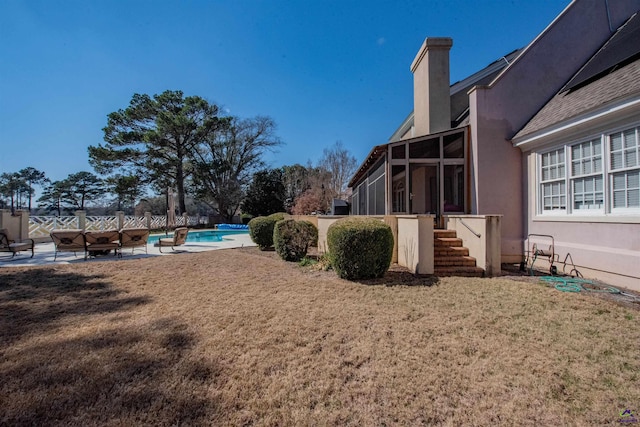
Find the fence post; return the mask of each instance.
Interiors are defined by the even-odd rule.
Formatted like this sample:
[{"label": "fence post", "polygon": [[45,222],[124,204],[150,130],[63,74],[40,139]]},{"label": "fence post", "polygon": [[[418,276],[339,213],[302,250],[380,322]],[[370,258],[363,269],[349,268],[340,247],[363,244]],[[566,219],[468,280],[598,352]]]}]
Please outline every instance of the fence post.
[{"label": "fence post", "polygon": [[78,219],[78,228],[84,230],[85,230],[86,226],[86,211],[82,210],[77,210],[76,212],[75,210],[75,215]]},{"label": "fence post", "polygon": [[186,228],[188,225],[188,214],[186,212],[182,214],[183,219],[184,223],[183,223]]},{"label": "fence post", "polygon": [[27,210],[16,209],[12,214],[12,211],[7,209],[2,209],[0,212],[0,227],[8,230],[9,234],[13,239],[22,240],[28,238],[29,230],[29,214]]},{"label": "fence post", "polygon": [[117,221],[117,226],[118,230],[120,230],[124,228],[124,211],[117,211],[115,212]]},{"label": "fence post", "polygon": [[144,214],[146,224],[146,228],[151,229],[152,221],[152,216],[151,212],[146,211]]},{"label": "fence post", "polygon": [[25,210],[18,211],[20,216],[20,239],[23,240],[29,238],[29,219],[30,213],[28,209],[23,209]]}]

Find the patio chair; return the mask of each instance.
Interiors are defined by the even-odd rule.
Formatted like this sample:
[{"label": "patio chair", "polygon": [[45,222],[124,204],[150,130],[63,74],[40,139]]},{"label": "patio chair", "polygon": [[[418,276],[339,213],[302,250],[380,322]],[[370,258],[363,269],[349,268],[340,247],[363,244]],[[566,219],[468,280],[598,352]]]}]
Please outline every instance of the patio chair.
[{"label": "patio chair", "polygon": [[102,254],[108,254],[112,249],[117,257],[120,245],[119,241],[120,235],[119,230],[105,230],[103,231],[87,231],[84,233],[85,237],[86,247],[85,258]]},{"label": "patio chair", "polygon": [[122,255],[122,248],[131,248],[133,254],[136,247],[143,247],[146,254],[147,252],[147,243],[150,232],[148,228],[128,228],[120,230],[120,258]]},{"label": "patio chair", "polygon": [[11,259],[13,259],[17,253],[22,251],[31,250],[31,259],[34,255],[34,239],[28,239],[24,241],[17,242],[9,237],[8,229],[0,229],[0,251],[13,253]]},{"label": "patio chair", "polygon": [[174,247],[180,245],[185,244],[188,233],[188,227],[179,227],[174,230],[174,234],[172,238],[163,238],[159,239],[157,245],[159,248],[160,252],[162,252],[162,247],[170,246],[174,251]]},{"label": "patio chair", "polygon": [[76,257],[79,250],[80,251],[86,252],[86,247],[84,234],[83,230],[77,229],[55,229],[49,232],[55,246],[54,261],[57,259],[57,253],[65,251],[68,252],[73,252]]}]

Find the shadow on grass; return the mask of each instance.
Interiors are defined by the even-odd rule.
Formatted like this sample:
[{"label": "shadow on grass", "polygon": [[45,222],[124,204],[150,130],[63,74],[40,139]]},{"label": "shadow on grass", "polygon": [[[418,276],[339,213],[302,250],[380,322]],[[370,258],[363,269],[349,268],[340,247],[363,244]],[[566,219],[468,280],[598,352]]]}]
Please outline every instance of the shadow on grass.
[{"label": "shadow on grass", "polygon": [[372,279],[356,280],[355,282],[366,285],[377,286],[432,286],[438,284],[439,278],[432,275],[416,275],[406,270],[397,269],[397,270],[388,270],[382,278]]},{"label": "shadow on grass", "polygon": [[131,297],[121,296],[122,292],[113,288],[102,275],[85,275],[57,271],[53,268],[25,270],[17,272],[0,272],[0,348],[14,342],[27,334],[40,333],[57,327],[56,321],[69,316],[88,315],[102,313],[116,312],[132,306],[148,303],[151,299],[147,297]]},{"label": "shadow on grass", "polygon": [[[107,424],[130,425],[184,425],[205,424],[221,417],[220,403],[209,392],[222,380],[221,369],[203,357],[193,354],[197,339],[188,326],[175,319],[143,320],[135,315],[135,307],[152,302],[150,297],[131,297],[112,286],[104,275],[85,275],[59,271],[52,268],[0,273],[0,396],[4,396],[0,413],[0,425],[100,425]],[[122,313],[119,317],[102,315]]]},{"label": "shadow on grass", "polygon": [[57,339],[15,349],[5,356],[0,364],[0,393],[7,397],[0,419],[0,425],[50,425],[54,424],[75,425],[191,425],[204,424],[221,419],[223,414],[219,400],[209,394],[210,388],[217,388],[222,380],[222,370],[201,358],[191,356],[190,351],[197,341],[186,325],[170,320],[163,320],[135,330],[130,328],[104,329],[81,338]]}]

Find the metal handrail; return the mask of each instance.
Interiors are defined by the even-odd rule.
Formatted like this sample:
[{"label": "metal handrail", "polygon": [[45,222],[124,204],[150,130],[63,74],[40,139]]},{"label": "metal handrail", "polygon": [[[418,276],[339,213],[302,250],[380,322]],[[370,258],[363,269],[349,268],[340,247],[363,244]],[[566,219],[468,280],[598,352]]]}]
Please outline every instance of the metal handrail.
[{"label": "metal handrail", "polygon": [[481,234],[475,231],[467,224],[462,220],[464,219],[459,218],[458,219],[467,229],[473,233],[476,237],[481,238]]}]

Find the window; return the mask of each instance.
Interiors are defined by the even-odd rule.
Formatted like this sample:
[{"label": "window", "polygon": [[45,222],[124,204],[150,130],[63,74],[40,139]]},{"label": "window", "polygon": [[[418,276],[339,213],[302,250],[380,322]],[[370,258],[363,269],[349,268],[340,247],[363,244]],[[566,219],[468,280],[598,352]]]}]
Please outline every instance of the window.
[{"label": "window", "polygon": [[611,214],[626,214],[640,211],[640,127],[634,127],[625,130],[602,134],[587,141],[571,144],[539,155],[538,198],[539,212],[543,214],[583,214],[588,213]]},{"label": "window", "polygon": [[547,212],[566,209],[566,193],[565,170],[565,157],[564,148],[541,154],[541,179],[542,211]]},{"label": "window", "polygon": [[603,209],[604,205],[604,181],[602,171],[602,144],[601,139],[595,139],[593,140],[571,146],[572,205],[574,210],[584,210]]},{"label": "window", "polygon": [[371,172],[367,179],[367,187],[368,209],[366,214],[371,215],[385,215],[385,166],[382,161],[376,169]]},{"label": "window", "polygon": [[610,157],[612,210],[634,208],[640,208],[640,147],[638,135],[640,128],[635,128],[610,135]]},{"label": "window", "polygon": [[406,179],[405,166],[403,165],[392,165],[392,185],[393,197],[392,212],[397,213],[402,213],[406,212],[405,201],[406,194],[405,189],[405,177]]},{"label": "window", "polygon": [[444,212],[464,212],[464,165],[444,165]]},{"label": "window", "polygon": [[406,156],[406,144],[401,144],[403,145],[399,145],[393,146],[391,148],[391,158],[394,159],[404,159]]},{"label": "window", "polygon": [[434,158],[436,159],[440,157],[440,138],[434,138],[425,140],[409,143],[409,156],[411,159],[424,158]]},{"label": "window", "polygon": [[445,158],[464,158],[464,133],[458,133],[454,134],[447,135],[443,137],[443,150]]}]

